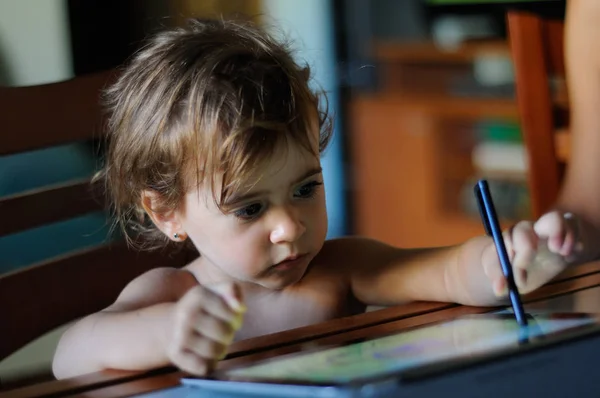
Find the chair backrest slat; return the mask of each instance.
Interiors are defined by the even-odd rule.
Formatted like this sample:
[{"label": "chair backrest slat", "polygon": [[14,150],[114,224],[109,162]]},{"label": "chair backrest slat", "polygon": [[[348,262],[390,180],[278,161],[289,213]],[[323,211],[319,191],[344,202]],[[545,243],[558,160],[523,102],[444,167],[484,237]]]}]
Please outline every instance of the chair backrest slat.
[{"label": "chair backrest slat", "polygon": [[0,198],[0,214],[2,214],[2,221],[0,225],[0,237],[6,235],[41,226],[50,223],[55,222],[82,215],[96,210],[100,210],[103,206],[99,200],[93,196],[89,178],[70,182],[56,186],[37,189],[33,192],[26,192]]},{"label": "chair backrest slat", "polygon": [[185,252],[168,257],[159,254],[141,253],[130,250],[122,243],[113,245],[105,245],[65,256],[29,267],[26,272],[18,271],[0,276],[0,317],[3,325],[0,343],[0,359],[44,333],[73,320],[104,308],[111,304],[128,282],[147,270],[167,264],[183,265],[185,261]]},{"label": "chair backrest slat", "polygon": [[518,11],[509,11],[508,16],[508,28],[511,50],[515,71],[516,91],[524,142],[529,161],[528,177],[533,217],[537,218],[552,207],[558,196],[562,178],[563,164],[557,153],[564,153],[556,148],[557,141],[553,133],[558,129],[564,127],[555,125],[555,106],[551,80],[563,77],[565,68],[564,64],[563,43],[564,21],[543,17],[532,12]]},{"label": "chair backrest slat", "polygon": [[[31,173],[45,172],[46,163],[50,172],[58,174],[51,164],[64,154],[73,154],[77,160],[67,159],[61,164],[70,168],[68,161],[78,162],[81,158],[86,166],[75,173],[65,173],[59,177],[32,179],[49,185],[18,191],[16,186],[29,186],[24,184],[2,186],[4,192],[18,192],[0,195],[0,239],[12,239],[16,251],[4,259],[0,252],[0,265],[7,264],[9,269],[19,266],[16,270],[0,275],[0,319],[3,325],[0,343],[0,360],[39,336],[57,327],[106,307],[113,302],[127,283],[142,273],[156,267],[183,267],[191,253],[183,251],[178,254],[139,252],[127,247],[122,238],[98,236],[88,243],[81,241],[85,234],[96,233],[111,220],[94,217],[68,225],[73,235],[60,235],[62,247],[48,249],[60,237],[47,233],[42,243],[37,237],[44,231],[65,231],[64,224],[52,224],[58,221],[69,223],[72,218],[100,210],[106,206],[101,187],[93,187],[90,182],[92,171],[89,166],[97,163],[97,156],[102,154],[102,146],[96,146],[98,139],[102,139],[103,113],[100,101],[102,91],[116,75],[112,70],[55,83],[25,87],[0,87],[0,155],[15,155],[2,159],[21,168],[14,173],[11,166],[2,170],[9,179],[37,177]],[[18,240],[27,235],[29,229],[42,226],[49,227],[35,231],[36,240]],[[59,152],[53,150],[29,153],[25,158],[21,156],[24,152],[51,147],[61,145]],[[43,262],[27,266],[27,258],[45,258]],[[94,142],[87,154],[85,150],[86,145],[71,145],[77,142]],[[21,256],[18,250],[32,251]],[[44,153],[43,158],[38,158],[38,153]]]},{"label": "chair backrest slat", "polygon": [[[100,98],[100,90],[110,82],[113,76],[113,71],[107,71],[60,82],[42,85],[25,87],[0,87],[0,155],[4,155],[42,148],[77,141],[85,141],[100,135],[102,115],[101,108],[97,105]],[[76,96],[77,91],[82,95]]]}]

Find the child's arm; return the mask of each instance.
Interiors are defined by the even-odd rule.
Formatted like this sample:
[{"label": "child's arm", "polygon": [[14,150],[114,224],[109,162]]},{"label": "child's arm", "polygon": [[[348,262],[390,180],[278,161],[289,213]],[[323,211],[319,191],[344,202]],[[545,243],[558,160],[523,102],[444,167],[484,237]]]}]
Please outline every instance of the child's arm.
[{"label": "child's arm", "polygon": [[429,301],[452,302],[477,305],[498,303],[498,299],[495,295],[481,265],[481,258],[493,243],[488,237],[477,237],[459,246],[416,249],[399,249],[375,240],[360,238],[344,238],[329,242],[323,253],[322,261],[336,265],[342,274],[347,276],[355,297],[367,305],[394,305],[418,300]]},{"label": "child's arm", "polygon": [[200,286],[192,275],[185,271],[166,269],[156,269],[141,276],[127,286],[113,305],[106,309],[83,319],[67,330],[61,339],[53,360],[53,372],[58,379],[106,369],[141,370],[164,366],[172,363],[189,372],[199,374],[205,373],[212,363],[223,355],[241,321],[240,313],[231,308],[241,304],[231,287],[217,291]]},{"label": "child's arm", "polygon": [[598,228],[600,227],[600,180],[597,176],[600,169],[600,157],[598,152],[600,147],[600,80],[600,3],[596,0],[569,0],[566,5],[566,12],[564,45],[567,87],[569,92],[570,112],[570,133],[571,155],[567,165],[566,174],[557,204],[559,208],[567,209],[580,215]]},{"label": "child's arm", "polygon": [[[340,267],[348,277],[355,296],[366,304],[387,305],[417,300],[453,302],[471,305],[496,305],[502,303],[505,293],[505,281],[492,239],[487,237],[476,237],[457,247],[404,250],[366,239],[344,239],[332,242],[324,254],[324,260]],[[543,285],[571,264],[585,259],[585,247],[586,237],[582,236],[576,220],[563,218],[561,213],[551,212],[534,223],[523,221],[504,233],[505,243],[515,271],[515,279],[521,293],[527,293]]]},{"label": "child's arm", "polygon": [[[598,42],[600,35],[600,2],[596,0],[569,0],[566,5],[566,12],[564,45],[567,87],[569,92],[570,112],[570,137],[571,155],[568,162],[565,175],[556,207],[564,211],[570,211],[579,215],[582,219],[582,227],[588,230],[587,237],[594,242],[600,242],[600,180],[597,176],[600,165],[600,157],[598,153],[600,146],[600,77],[600,46]],[[600,249],[590,253],[588,260],[600,258]]]}]

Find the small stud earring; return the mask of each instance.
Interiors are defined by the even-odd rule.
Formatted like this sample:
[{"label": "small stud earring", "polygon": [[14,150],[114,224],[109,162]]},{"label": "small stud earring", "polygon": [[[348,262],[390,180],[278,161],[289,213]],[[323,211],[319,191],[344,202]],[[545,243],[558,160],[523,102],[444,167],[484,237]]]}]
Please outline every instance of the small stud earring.
[{"label": "small stud earring", "polygon": [[174,233],[173,236],[173,238],[178,240],[180,237],[181,236],[177,233]]}]

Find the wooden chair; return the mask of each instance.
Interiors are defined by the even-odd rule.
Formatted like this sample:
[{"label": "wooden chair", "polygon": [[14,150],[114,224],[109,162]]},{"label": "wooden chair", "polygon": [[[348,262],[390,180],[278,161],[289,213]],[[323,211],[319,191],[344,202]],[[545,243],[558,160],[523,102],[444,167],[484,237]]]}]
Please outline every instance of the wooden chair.
[{"label": "wooden chair", "polygon": [[569,158],[568,105],[563,48],[564,20],[560,15],[544,15],[539,12],[519,10],[510,10],[507,16],[509,40],[515,71],[517,101],[520,114],[523,136],[529,161],[529,184],[533,217],[537,218],[551,208],[558,196],[566,162]]},{"label": "wooden chair", "polygon": [[[108,306],[127,283],[141,273],[158,266],[183,266],[188,256],[182,252],[175,255],[139,253],[127,248],[123,241],[117,240],[67,254],[0,276],[0,318],[2,334],[0,341],[0,360],[34,339],[59,326]],[[100,137],[102,117],[98,99],[100,91],[113,77],[113,72],[109,71],[91,75],[77,77],[67,81],[30,87],[0,87],[0,156],[74,142],[94,140]],[[89,178],[60,184],[0,198],[0,237],[102,209],[102,201],[92,192]],[[33,249],[37,242],[30,242]]]}]

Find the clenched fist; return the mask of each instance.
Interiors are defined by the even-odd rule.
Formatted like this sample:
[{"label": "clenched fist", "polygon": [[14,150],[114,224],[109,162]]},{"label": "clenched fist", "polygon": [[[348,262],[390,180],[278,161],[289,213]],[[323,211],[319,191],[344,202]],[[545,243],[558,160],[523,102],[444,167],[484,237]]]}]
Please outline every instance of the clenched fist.
[{"label": "clenched fist", "polygon": [[234,284],[222,284],[215,286],[203,286],[199,285],[189,290],[179,301],[175,307],[173,315],[173,321],[167,350],[167,354],[171,362],[183,370],[196,375],[204,375],[211,371],[216,363],[226,355],[228,346],[232,343],[236,331],[241,327],[243,314],[246,310],[239,287]]}]

